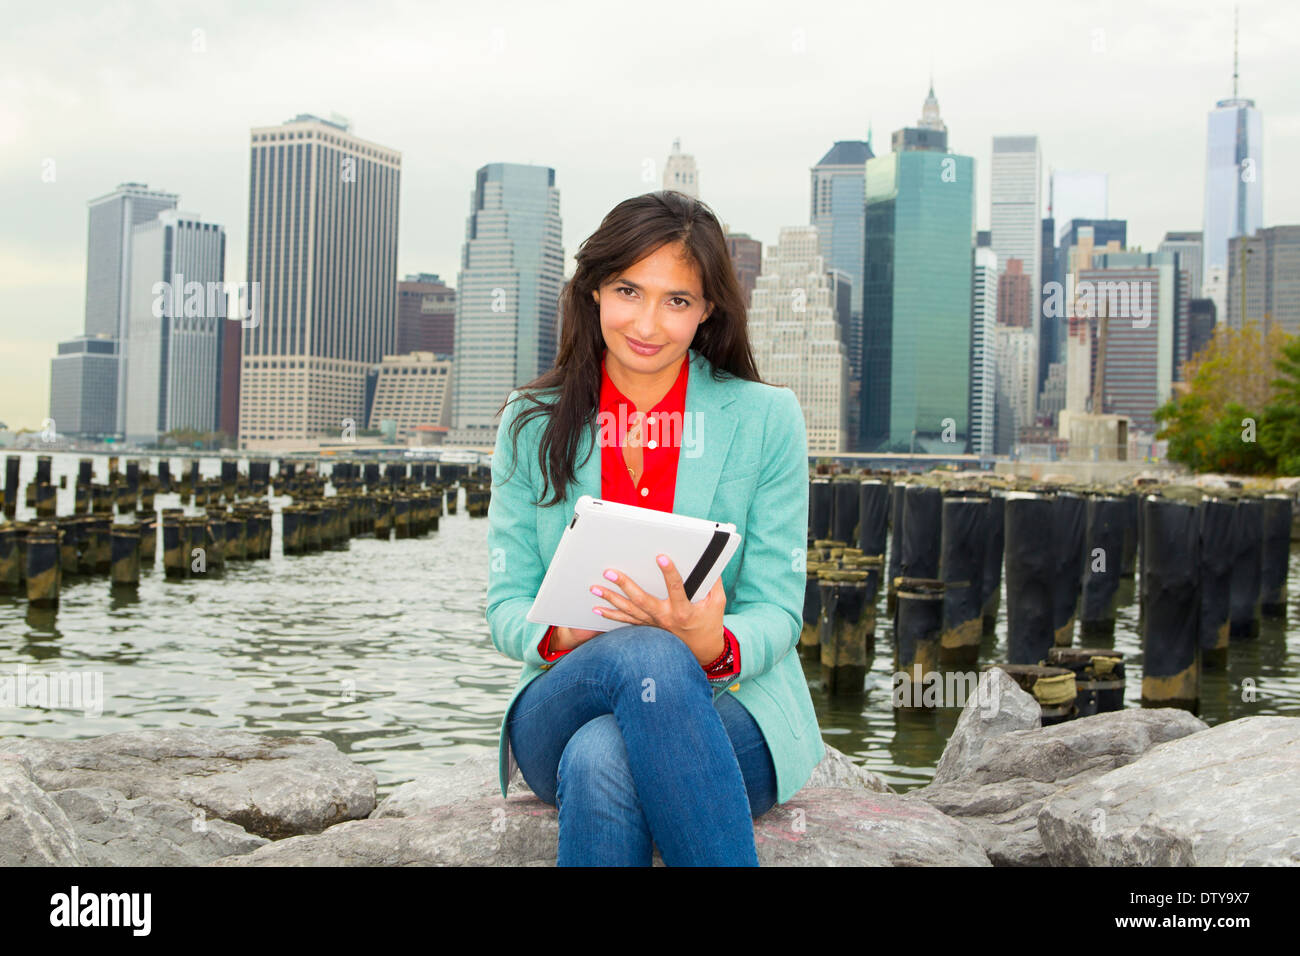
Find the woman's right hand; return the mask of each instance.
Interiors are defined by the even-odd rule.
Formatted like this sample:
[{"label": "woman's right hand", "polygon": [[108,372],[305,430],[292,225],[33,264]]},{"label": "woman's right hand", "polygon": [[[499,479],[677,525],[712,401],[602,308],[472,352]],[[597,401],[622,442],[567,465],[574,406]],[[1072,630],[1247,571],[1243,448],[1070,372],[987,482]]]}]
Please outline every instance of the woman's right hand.
[{"label": "woman's right hand", "polygon": [[549,646],[552,651],[569,651],[593,637],[597,635],[605,633],[604,631],[579,629],[557,626],[552,633]]}]

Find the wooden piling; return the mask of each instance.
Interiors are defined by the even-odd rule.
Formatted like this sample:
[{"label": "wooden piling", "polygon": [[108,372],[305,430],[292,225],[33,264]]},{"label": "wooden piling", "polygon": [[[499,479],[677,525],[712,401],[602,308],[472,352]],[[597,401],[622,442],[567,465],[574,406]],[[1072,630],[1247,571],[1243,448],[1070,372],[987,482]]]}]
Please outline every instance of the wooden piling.
[{"label": "wooden piling", "polygon": [[26,591],[29,604],[34,607],[58,607],[61,577],[61,562],[59,550],[59,530],[55,524],[41,522],[29,531],[26,538]]},{"label": "wooden piling", "polygon": [[1144,606],[1142,639],[1143,653],[1142,706],[1184,708],[1196,713],[1199,705],[1201,660],[1199,640],[1200,628],[1199,590],[1201,561],[1199,553],[1200,519],[1197,507],[1188,501],[1147,495],[1142,502],[1143,539],[1141,543],[1141,598]]}]

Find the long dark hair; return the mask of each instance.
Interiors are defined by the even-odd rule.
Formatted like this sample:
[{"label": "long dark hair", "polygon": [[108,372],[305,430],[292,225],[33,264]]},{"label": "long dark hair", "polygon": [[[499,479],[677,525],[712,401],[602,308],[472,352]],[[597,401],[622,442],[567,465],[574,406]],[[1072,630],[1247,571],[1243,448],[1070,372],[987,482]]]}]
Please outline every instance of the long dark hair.
[{"label": "long dark hair", "polygon": [[[682,242],[687,257],[701,273],[704,299],[713,304],[712,313],[699,326],[689,346],[710,361],[716,381],[731,377],[760,382],[748,337],[746,301],[733,268],[722,229],[714,212],[703,202],[671,189],[626,199],[608,213],[597,230],[581,244],[575,256],[577,268],[559,298],[562,331],[554,367],[520,388],[517,400],[527,397],[533,404],[515,417],[511,434],[512,460],[517,460],[518,435],[525,422],[540,415],[548,419],[538,445],[538,466],[543,478],[542,499],[553,488],[553,498],[537,506],[551,506],[564,500],[566,489],[576,476],[575,459],[583,427],[594,423],[598,410],[602,379],[602,355],[605,344],[600,325],[599,308],[591,293],[603,283],[667,243]],[[558,389],[558,400],[546,404],[532,393]]]}]

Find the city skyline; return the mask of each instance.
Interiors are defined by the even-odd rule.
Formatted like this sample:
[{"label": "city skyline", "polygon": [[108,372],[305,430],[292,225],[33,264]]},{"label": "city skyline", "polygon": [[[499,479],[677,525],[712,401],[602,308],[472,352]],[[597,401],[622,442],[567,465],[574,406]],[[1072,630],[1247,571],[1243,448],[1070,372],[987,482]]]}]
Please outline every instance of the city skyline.
[{"label": "city skyline", "polygon": [[[347,114],[357,135],[402,152],[404,168],[396,280],[406,273],[456,275],[474,169],[495,161],[553,166],[561,198],[567,273],[576,247],[618,200],[659,188],[673,139],[697,160],[703,197],[730,227],[771,245],[783,226],[805,223],[809,170],[836,140],[865,139],[869,127],[877,156],[887,152],[890,131],[913,123],[932,69],[953,151],[976,159],[976,222],[987,229],[992,136],[1038,135],[1046,179],[1054,167],[1108,173],[1110,216],[1128,220],[1131,243],[1153,252],[1166,231],[1201,229],[1206,119],[1216,102],[1231,96],[1231,5],[1206,3],[1177,8],[1151,3],[1114,12],[1011,4],[1003,17],[1025,16],[1022,31],[994,31],[972,11],[954,6],[942,29],[892,12],[880,23],[863,11],[811,7],[796,16],[732,19],[693,10],[693,31],[645,23],[626,36],[582,25],[584,18],[508,6],[492,14],[440,10],[436,22],[420,10],[383,6],[359,18],[257,11],[209,23],[205,12],[139,5],[134,19],[100,13],[13,24],[3,77],[15,95],[0,110],[0,190],[7,213],[1,237],[0,418],[13,427],[37,427],[46,414],[50,360],[58,341],[78,336],[84,321],[86,203],[128,181],[181,195],[182,206],[228,228],[227,281],[245,280],[248,131],[306,112]],[[1297,94],[1288,83],[1284,44],[1300,14],[1249,2],[1241,7],[1241,96],[1253,99],[1264,116],[1264,226],[1300,222],[1300,189],[1281,173],[1300,142]],[[790,131],[774,136],[772,122],[754,122],[739,88],[765,109],[800,109]],[[613,51],[619,80],[592,85],[590,51]],[[664,67],[663,49],[674,63],[693,62],[689,82]],[[337,55],[305,59],[305,51],[323,46]],[[69,47],[86,51],[74,60],[54,53]],[[1054,84],[1026,83],[1038,70]],[[1014,110],[998,99],[1016,90]]]}]

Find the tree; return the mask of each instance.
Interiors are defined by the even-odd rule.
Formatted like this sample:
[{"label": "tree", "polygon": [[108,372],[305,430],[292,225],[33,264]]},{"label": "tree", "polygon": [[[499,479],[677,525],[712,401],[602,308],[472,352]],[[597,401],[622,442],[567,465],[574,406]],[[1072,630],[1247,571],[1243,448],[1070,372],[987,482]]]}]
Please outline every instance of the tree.
[{"label": "tree", "polygon": [[1260,443],[1268,454],[1276,461],[1278,474],[1300,475],[1300,335],[1289,340],[1282,348],[1282,354],[1274,363],[1280,375],[1271,382],[1275,391],[1273,400],[1266,408],[1260,430]]},{"label": "tree", "polygon": [[[1286,398],[1285,371],[1282,365],[1291,346],[1283,329],[1275,326],[1264,336],[1257,325],[1250,324],[1236,331],[1220,324],[1208,346],[1182,366],[1186,389],[1157,410],[1154,417],[1162,426],[1156,437],[1169,440],[1168,459],[1186,464],[1195,471],[1224,471],[1252,474],[1267,473],[1279,468],[1279,455],[1261,436],[1267,430],[1276,431],[1281,447],[1287,447],[1284,428],[1286,405],[1295,410],[1296,397]],[[1284,379],[1273,378],[1277,371],[1283,371]]]}]

